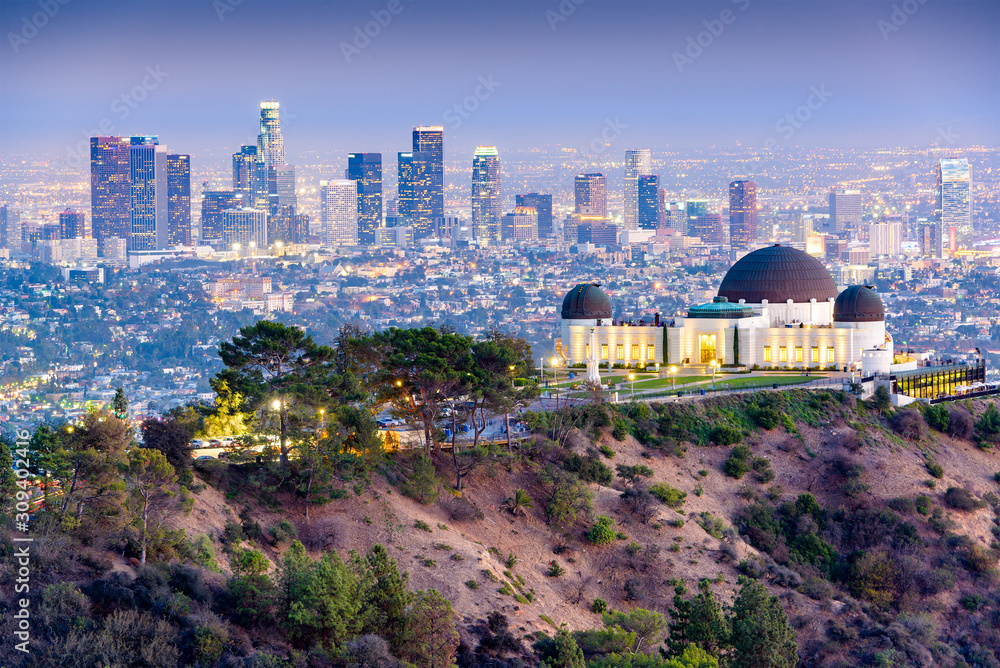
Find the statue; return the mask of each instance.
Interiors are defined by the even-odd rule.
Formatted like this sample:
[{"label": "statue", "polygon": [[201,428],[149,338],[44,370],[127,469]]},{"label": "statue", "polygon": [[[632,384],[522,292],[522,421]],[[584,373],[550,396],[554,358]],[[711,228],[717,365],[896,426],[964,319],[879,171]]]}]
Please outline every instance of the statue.
[{"label": "statue", "polygon": [[587,358],[586,366],[587,370],[586,381],[600,383],[601,381],[599,373],[599,365],[597,347],[596,328],[591,328],[591,332],[589,348],[589,354]]}]

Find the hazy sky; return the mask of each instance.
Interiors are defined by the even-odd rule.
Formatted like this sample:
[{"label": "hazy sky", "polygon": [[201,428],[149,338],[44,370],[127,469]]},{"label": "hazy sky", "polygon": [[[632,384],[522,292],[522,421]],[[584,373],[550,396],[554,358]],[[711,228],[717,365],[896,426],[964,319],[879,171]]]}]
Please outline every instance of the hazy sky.
[{"label": "hazy sky", "polygon": [[126,0],[1,0],[0,11],[0,152],[52,151],[63,154],[103,126],[113,134],[157,134],[172,151],[219,154],[254,140],[260,99],[281,101],[289,162],[300,162],[305,151],[362,150],[391,152],[408,149],[413,124],[445,125],[447,158],[469,153],[476,144],[494,144],[511,149],[537,145],[600,146],[602,132],[617,154],[632,146],[687,149],[742,145],[861,146],[1000,144],[1000,3],[995,0],[770,0],[698,1],[507,0],[332,2],[285,0]]}]

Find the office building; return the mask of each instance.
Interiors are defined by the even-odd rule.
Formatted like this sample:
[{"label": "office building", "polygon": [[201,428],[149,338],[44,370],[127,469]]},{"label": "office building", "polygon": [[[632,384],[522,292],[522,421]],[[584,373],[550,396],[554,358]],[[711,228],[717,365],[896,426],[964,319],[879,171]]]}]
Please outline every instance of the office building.
[{"label": "office building", "polygon": [[955,228],[957,246],[971,250],[973,243],[971,181],[971,172],[968,160],[963,158],[949,158],[940,160],[935,166],[936,188],[936,209],[939,213],[938,217],[945,231],[949,228]]},{"label": "office building", "polygon": [[863,211],[862,194],[857,190],[838,191],[832,188],[828,195],[829,209],[829,223],[833,231],[838,233],[856,230],[861,223]]},{"label": "office building", "polygon": [[686,200],[687,218],[690,220],[702,216],[708,215],[709,213],[710,204],[708,200],[702,199]]},{"label": "office building", "polygon": [[309,215],[297,213],[295,208],[291,206],[284,206],[268,219],[268,239],[269,245],[278,243],[285,244],[300,244],[307,243],[309,235]]},{"label": "office building", "polygon": [[262,163],[258,158],[258,146],[244,145],[238,153],[233,154],[233,174],[232,178],[233,184],[233,190],[243,196],[243,201],[252,204],[261,203],[267,192],[266,184],[261,182],[261,178],[265,178],[266,172],[262,167]]},{"label": "office building", "polygon": [[649,149],[628,149],[625,153],[624,191],[623,195],[624,211],[624,228],[630,230],[640,228],[639,213],[641,196],[639,192],[639,179],[643,176],[648,176],[652,174],[651,153]]},{"label": "office building", "polygon": [[67,209],[59,215],[60,239],[72,239],[79,238],[88,239],[92,238],[91,229],[86,220],[86,215],[82,212],[78,212]]},{"label": "office building", "polygon": [[577,244],[589,243],[599,246],[616,246],[618,243],[618,237],[619,227],[610,222],[605,220],[598,219],[594,220],[582,220],[577,227],[576,239],[575,240]]},{"label": "office building", "polygon": [[223,212],[232,209],[253,208],[245,206],[251,201],[245,200],[242,193],[229,190],[223,191],[212,191],[204,190],[202,194],[201,231],[200,243],[223,248],[223,223],[224,219]]},{"label": "office building", "polygon": [[280,104],[274,100],[260,102],[260,130],[257,143],[257,155],[267,168],[273,169],[285,165],[285,154],[279,114]]},{"label": "office building", "polygon": [[444,214],[443,126],[418,126],[413,129],[412,156],[414,168],[413,173],[413,198],[414,204],[410,216],[412,220],[416,239],[432,235],[433,219]]},{"label": "office building", "polygon": [[637,199],[636,224],[630,227],[626,224],[625,229],[641,229],[654,230],[659,228],[663,217],[661,203],[661,191],[659,187],[659,179],[657,175],[640,175],[637,179]]},{"label": "office building", "polygon": [[688,231],[689,236],[699,237],[704,244],[709,245],[725,245],[725,232],[722,215],[717,213],[707,213],[689,220]]},{"label": "office building", "polygon": [[434,165],[431,154],[423,152],[398,153],[398,216],[414,228],[414,236],[419,239],[432,235],[433,221],[435,217],[432,213],[432,175],[430,168]]},{"label": "office building", "polygon": [[129,169],[131,193],[129,251],[148,251],[166,249],[168,241],[168,223],[167,148],[158,144],[157,136],[132,136],[130,140],[130,156]]},{"label": "office building", "polygon": [[21,211],[5,204],[0,207],[0,248],[5,248],[11,250],[15,254],[20,253],[22,248],[22,236]]},{"label": "office building", "polygon": [[575,196],[575,213],[585,216],[600,218],[607,218],[607,192],[606,177],[600,173],[591,173],[576,175],[574,184]]},{"label": "office building", "polygon": [[225,209],[222,213],[222,248],[226,250],[232,250],[242,253],[256,254],[255,249],[266,248],[268,242],[267,237],[267,212],[262,209],[252,208]]},{"label": "office building", "polygon": [[191,246],[192,242],[191,225],[191,193],[190,170],[190,156],[181,154],[167,154],[167,161],[168,176],[167,180],[168,196],[168,246]]},{"label": "office building", "polygon": [[349,153],[346,178],[357,182],[358,218],[358,243],[365,245],[375,245],[377,241],[377,231],[382,225],[383,196],[382,191],[382,153]]},{"label": "office building", "polygon": [[757,211],[756,182],[738,177],[729,184],[730,240],[732,250],[743,251],[748,250],[756,243],[758,230],[757,219]]},{"label": "office building", "polygon": [[131,224],[130,210],[131,206],[130,169],[130,142],[128,138],[113,136],[98,136],[90,138],[91,148],[91,216],[92,234],[97,239],[100,251],[104,252],[107,238],[129,239]]},{"label": "office building", "polygon": [[[502,213],[502,190],[499,159],[497,149],[491,146],[480,146],[475,151],[473,160],[471,201],[473,234],[476,239],[485,244],[494,244],[501,240],[500,220]],[[505,219],[503,238],[507,242],[507,223]],[[537,236],[537,210],[535,216],[536,238]]]},{"label": "office building", "polygon": [[298,208],[296,189],[296,174],[294,165],[285,164],[274,168],[275,174],[276,186],[277,208],[282,208],[287,207]]},{"label": "office building", "polygon": [[511,244],[538,239],[538,217],[537,212],[533,207],[519,206],[503,217],[501,232],[502,241],[506,244]]},{"label": "office building", "polygon": [[529,193],[516,196],[516,206],[524,206],[533,208],[536,210],[538,218],[538,238],[543,239],[553,238],[552,194]]},{"label": "office building", "polygon": [[901,233],[902,227],[901,223],[884,221],[869,225],[869,248],[871,257],[886,256],[897,256],[901,254],[902,237]]},{"label": "office building", "polygon": [[666,225],[671,235],[675,234],[684,235],[687,229],[687,210],[684,202],[674,202],[668,203],[664,202],[664,213],[666,221]]},{"label": "office building", "polygon": [[328,247],[358,244],[358,187],[356,181],[345,179],[320,181],[321,199],[321,243]]}]

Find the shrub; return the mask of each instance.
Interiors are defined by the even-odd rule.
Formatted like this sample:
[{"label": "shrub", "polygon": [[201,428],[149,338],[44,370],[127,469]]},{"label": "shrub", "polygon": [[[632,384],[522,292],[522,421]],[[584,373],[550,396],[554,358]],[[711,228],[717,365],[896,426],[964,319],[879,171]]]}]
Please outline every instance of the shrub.
[{"label": "shrub", "polygon": [[649,487],[649,492],[661,502],[674,510],[679,509],[683,506],[686,497],[686,493],[673,487],[666,483],[657,483]]},{"label": "shrub", "polygon": [[473,590],[477,590],[480,586],[478,582],[478,581],[472,579],[465,581],[465,585],[469,588]]},{"label": "shrub", "polygon": [[442,504],[448,512],[449,516],[452,521],[462,521],[481,520],[484,516],[483,512],[476,506],[464,498],[450,497],[445,501]]},{"label": "shrub", "polygon": [[765,484],[773,480],[775,475],[771,467],[770,460],[765,457],[757,457],[752,460],[752,467],[755,473],[755,476],[758,482]]},{"label": "shrub", "polygon": [[613,438],[619,442],[624,441],[629,432],[628,423],[622,419],[615,419],[612,434]]},{"label": "shrub", "polygon": [[565,569],[559,565],[556,561],[552,560],[549,564],[549,567],[546,574],[550,577],[559,577],[565,574]]},{"label": "shrub", "polygon": [[611,469],[593,456],[587,457],[583,457],[575,453],[571,453],[564,458],[562,462],[562,466],[566,471],[577,474],[580,479],[587,482],[593,482],[605,486],[610,485],[613,478],[613,473]]},{"label": "shrub", "polygon": [[964,609],[970,612],[975,612],[986,603],[986,599],[982,596],[978,594],[971,594],[973,595],[968,595],[960,599],[960,603]]},{"label": "shrub", "polygon": [[607,602],[600,598],[595,598],[592,605],[592,612],[599,614],[604,613],[607,609]]},{"label": "shrub", "polygon": [[929,514],[931,509],[931,498],[926,495],[918,495],[914,500],[914,506],[917,512],[925,516]]},{"label": "shrub", "polygon": [[738,480],[752,468],[750,464],[751,452],[749,446],[743,445],[738,445],[732,449],[729,457],[723,465],[723,470],[725,474]]},{"label": "shrub", "polygon": [[709,441],[721,446],[728,446],[738,442],[742,439],[743,435],[741,431],[727,424],[721,424],[711,429],[708,434]]},{"label": "shrub", "polygon": [[414,523],[414,528],[427,532],[432,532],[432,529],[428,523],[422,520],[416,520]]},{"label": "shrub", "polygon": [[992,445],[1000,441],[1000,412],[995,404],[990,403],[985,412],[975,424],[975,432],[981,444]]},{"label": "shrub", "polygon": [[437,500],[439,494],[438,489],[438,481],[435,468],[429,456],[421,453],[412,463],[412,470],[402,485],[401,490],[403,494],[425,505],[430,504]]},{"label": "shrub", "polygon": [[979,509],[985,507],[986,503],[978,499],[967,489],[956,487],[949,487],[944,496],[944,501],[946,505],[957,510],[970,511]]},{"label": "shrub", "polygon": [[601,444],[598,448],[601,453],[606,457],[610,459],[614,457],[616,453],[611,447],[606,444]]},{"label": "shrub", "polygon": [[271,526],[269,529],[274,544],[277,545],[287,541],[295,540],[298,536],[298,532],[296,527],[292,522],[287,519],[282,519],[281,521]]},{"label": "shrub", "polygon": [[962,408],[957,406],[953,406],[948,409],[949,415],[949,419],[948,434],[953,438],[965,440],[970,440],[974,434],[975,426],[973,419],[969,412]]},{"label": "shrub", "polygon": [[617,533],[614,527],[614,519],[603,515],[598,517],[595,523],[585,534],[585,538],[594,545],[605,545],[614,542],[617,537]]},{"label": "shrub", "polygon": [[654,473],[652,469],[645,465],[636,465],[632,466],[620,464],[616,466],[617,475],[625,480],[628,484],[633,484],[638,481],[639,477],[652,477]]},{"label": "shrub", "polygon": [[950,414],[947,408],[943,405],[928,406],[924,413],[924,418],[929,426],[942,433],[947,433],[950,425]]},{"label": "shrub", "polygon": [[889,508],[903,514],[909,514],[916,511],[916,506],[913,499],[906,497],[897,497],[890,500],[888,503]]},{"label": "shrub", "polygon": [[914,408],[896,412],[891,419],[890,423],[893,430],[902,437],[912,441],[918,441],[926,436],[926,423],[918,410]]},{"label": "shrub", "polygon": [[933,477],[939,479],[943,478],[944,471],[943,467],[934,459],[928,456],[925,463],[926,468],[929,474]]}]

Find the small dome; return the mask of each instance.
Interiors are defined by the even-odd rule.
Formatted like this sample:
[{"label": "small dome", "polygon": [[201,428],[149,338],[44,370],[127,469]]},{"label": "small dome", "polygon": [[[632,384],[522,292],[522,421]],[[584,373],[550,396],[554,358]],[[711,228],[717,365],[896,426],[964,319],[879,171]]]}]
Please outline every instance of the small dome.
[{"label": "small dome", "polygon": [[738,303],[741,298],[747,303],[759,304],[766,299],[770,303],[783,303],[790,299],[796,303],[806,303],[814,298],[819,302],[824,302],[837,296],[836,286],[829,272],[820,261],[804,252],[788,246],[774,245],[749,253],[734,264],[727,273],[720,286],[718,296],[727,297],[729,302]]},{"label": "small dome", "polygon": [[751,307],[745,305],[730,303],[726,297],[722,297],[716,296],[711,303],[694,306],[689,309],[688,314],[688,318],[719,319],[727,319],[749,317],[753,315],[753,311]]},{"label": "small dome", "polygon": [[562,319],[600,319],[612,317],[612,308],[610,299],[606,293],[600,289],[600,284],[593,283],[578,285],[569,291],[563,301],[561,315]]},{"label": "small dome", "polygon": [[838,295],[834,303],[834,313],[833,317],[835,322],[878,322],[884,320],[884,307],[880,298],[871,285],[855,285],[847,288]]}]

